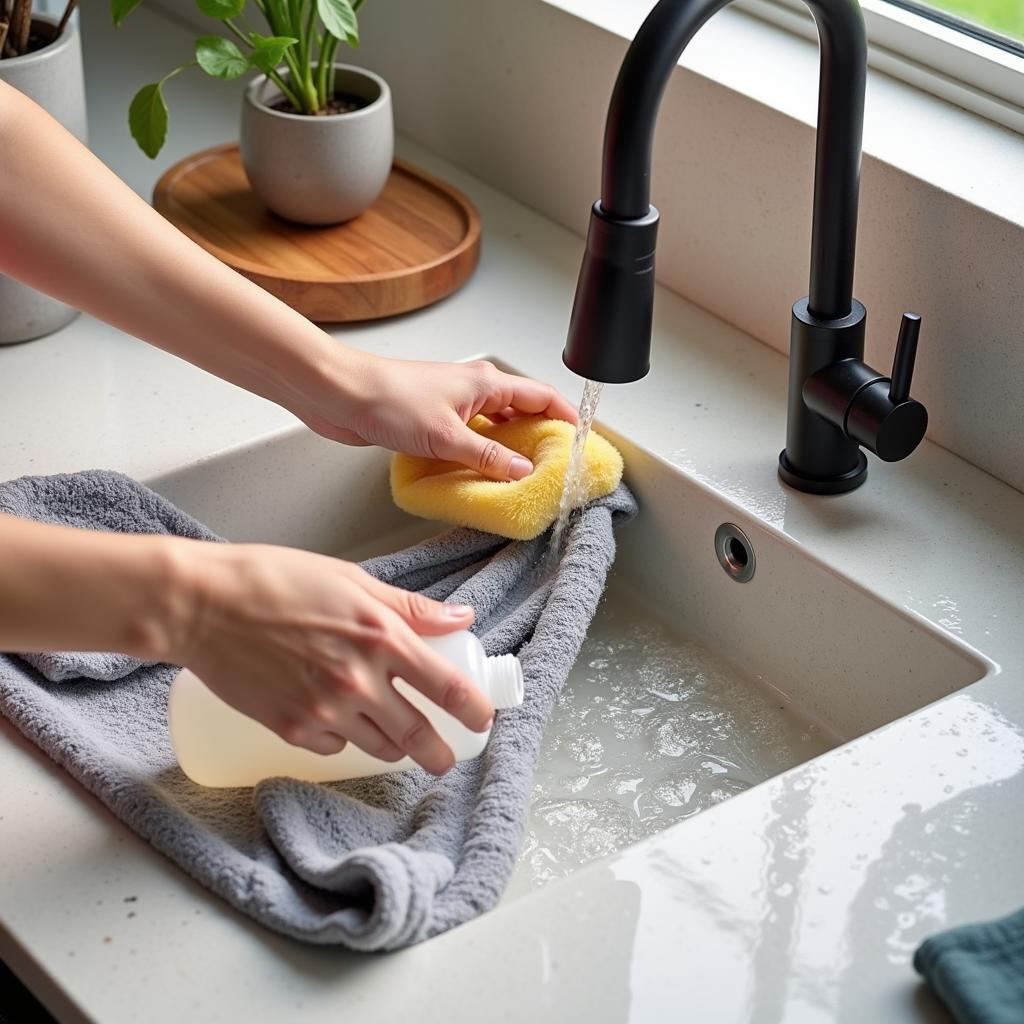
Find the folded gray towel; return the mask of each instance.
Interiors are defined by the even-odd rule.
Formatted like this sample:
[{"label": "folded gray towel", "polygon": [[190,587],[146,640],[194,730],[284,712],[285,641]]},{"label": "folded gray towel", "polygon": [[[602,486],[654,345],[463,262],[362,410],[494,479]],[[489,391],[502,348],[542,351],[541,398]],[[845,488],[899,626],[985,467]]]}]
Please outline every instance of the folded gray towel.
[{"label": "folded gray towel", "polygon": [[[368,560],[363,567],[383,581],[476,607],[476,630],[488,654],[519,652],[527,685],[524,705],[498,713],[488,746],[479,758],[459,764],[440,780],[420,770],[343,783],[316,785],[288,779],[270,779],[252,790],[205,790],[183,775],[172,754],[166,721],[167,691],[177,669],[109,654],[0,655],[0,711],[139,834],[206,886],[261,923],[300,940],[370,951],[399,948],[432,937],[491,908],[499,900],[516,863],[542,732],[597,607],[616,548],[611,527],[635,514],[634,498],[621,486],[612,495],[585,508],[570,527],[564,557],[550,578],[539,573],[546,538],[515,543],[472,530],[457,529],[390,556]],[[118,473],[95,472],[21,479],[0,486],[0,511],[44,521],[123,532],[170,533],[210,540],[219,539],[155,493]]]}]

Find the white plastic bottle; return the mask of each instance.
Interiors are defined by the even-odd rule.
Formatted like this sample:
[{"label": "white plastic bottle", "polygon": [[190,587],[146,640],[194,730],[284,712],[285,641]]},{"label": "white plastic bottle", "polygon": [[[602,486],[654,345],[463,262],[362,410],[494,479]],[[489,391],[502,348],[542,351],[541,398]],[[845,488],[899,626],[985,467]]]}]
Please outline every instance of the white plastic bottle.
[{"label": "white plastic bottle", "polygon": [[[374,758],[350,743],[338,754],[322,755],[288,743],[262,724],[242,714],[214,694],[189,669],[183,669],[173,681],[168,702],[172,746],[183,772],[196,783],[209,787],[249,787],[269,777],[285,776],[313,782],[335,781],[401,771],[417,767],[409,756],[393,763]],[[478,639],[466,630],[422,639],[476,682],[497,710],[521,705],[525,694],[522,667],[514,654],[487,657]],[[422,711],[459,761],[474,757],[483,751],[491,731],[473,732],[399,677],[393,683],[407,700]]]}]

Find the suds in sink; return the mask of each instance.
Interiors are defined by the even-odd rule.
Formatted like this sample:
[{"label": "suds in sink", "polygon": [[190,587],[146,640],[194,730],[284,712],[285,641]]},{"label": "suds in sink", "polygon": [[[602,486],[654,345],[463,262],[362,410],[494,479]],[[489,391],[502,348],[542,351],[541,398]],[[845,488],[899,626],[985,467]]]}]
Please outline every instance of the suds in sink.
[{"label": "suds in sink", "polygon": [[838,741],[797,713],[775,690],[740,676],[736,669],[701,643],[660,619],[630,586],[614,577],[548,727],[537,770],[524,848],[507,896],[514,898],[570,873],[585,863],[635,843],[835,746]]}]

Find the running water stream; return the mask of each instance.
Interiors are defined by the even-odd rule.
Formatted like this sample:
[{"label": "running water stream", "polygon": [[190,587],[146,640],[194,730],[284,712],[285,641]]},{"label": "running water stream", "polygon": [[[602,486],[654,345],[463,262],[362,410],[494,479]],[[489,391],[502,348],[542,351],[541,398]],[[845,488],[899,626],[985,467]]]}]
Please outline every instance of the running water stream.
[{"label": "running water stream", "polygon": [[583,501],[585,495],[584,454],[585,445],[604,384],[594,381],[586,380],[579,410],[578,423],[572,445],[561,496],[558,517],[553,528],[548,551],[548,565],[554,565],[561,556],[565,530],[572,514]]}]

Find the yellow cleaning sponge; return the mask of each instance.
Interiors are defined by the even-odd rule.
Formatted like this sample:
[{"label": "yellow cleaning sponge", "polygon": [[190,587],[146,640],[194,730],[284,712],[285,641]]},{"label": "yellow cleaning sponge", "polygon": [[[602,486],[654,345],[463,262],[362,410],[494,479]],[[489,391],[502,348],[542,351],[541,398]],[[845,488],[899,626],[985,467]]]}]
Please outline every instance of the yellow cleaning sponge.
[{"label": "yellow cleaning sponge", "polygon": [[[391,487],[394,500],[401,509],[412,514],[498,534],[516,540],[534,539],[556,520],[575,428],[566,422],[535,415],[497,424],[480,415],[469,422],[471,429],[529,458],[535,467],[533,473],[518,481],[493,481],[468,468],[446,461],[400,454],[394,456],[391,467]],[[585,465],[578,502],[582,504],[611,493],[622,479],[623,458],[613,445],[590,430],[585,447]]]}]

